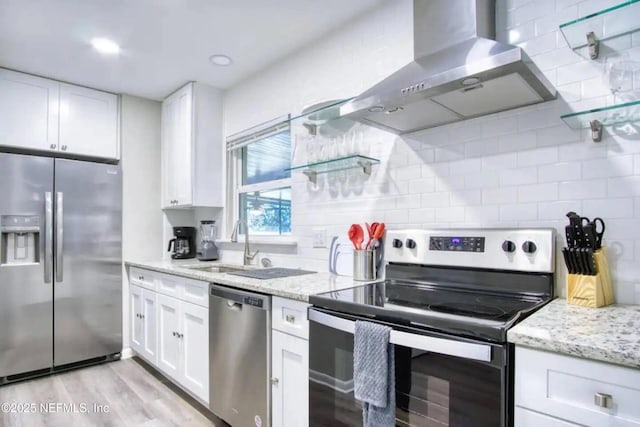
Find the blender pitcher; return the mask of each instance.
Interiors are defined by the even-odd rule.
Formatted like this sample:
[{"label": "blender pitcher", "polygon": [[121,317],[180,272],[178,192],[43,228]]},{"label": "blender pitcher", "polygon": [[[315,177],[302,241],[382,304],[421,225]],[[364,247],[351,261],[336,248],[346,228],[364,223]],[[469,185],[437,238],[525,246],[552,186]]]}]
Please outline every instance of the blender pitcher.
[{"label": "blender pitcher", "polygon": [[201,246],[201,250],[198,254],[198,259],[202,261],[211,261],[219,259],[218,250],[214,242],[217,234],[217,229],[213,220],[202,220],[200,226]]}]

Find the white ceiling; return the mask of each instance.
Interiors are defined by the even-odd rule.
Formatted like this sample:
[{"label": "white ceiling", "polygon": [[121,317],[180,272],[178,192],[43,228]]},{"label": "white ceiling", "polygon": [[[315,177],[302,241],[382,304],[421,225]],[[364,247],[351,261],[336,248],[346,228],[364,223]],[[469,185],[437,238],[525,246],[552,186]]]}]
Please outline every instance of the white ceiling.
[{"label": "white ceiling", "polygon": [[[160,100],[186,82],[192,80],[204,82],[223,88],[230,87],[272,63],[354,19],[379,4],[381,0],[0,0],[0,66],[118,93],[125,93]],[[118,56],[103,56],[94,51],[88,41],[95,37],[107,37],[119,43],[123,52]],[[231,67],[214,67],[207,58],[216,52],[232,56],[234,63]]]}]

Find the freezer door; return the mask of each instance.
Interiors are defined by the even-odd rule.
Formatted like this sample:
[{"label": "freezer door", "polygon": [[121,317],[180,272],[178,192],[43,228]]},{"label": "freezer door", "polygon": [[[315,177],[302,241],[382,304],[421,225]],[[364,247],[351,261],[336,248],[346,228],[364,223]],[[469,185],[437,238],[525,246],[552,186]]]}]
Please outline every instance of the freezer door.
[{"label": "freezer door", "polygon": [[52,364],[52,291],[51,244],[46,244],[46,237],[52,233],[51,198],[53,190],[53,160],[48,158],[13,154],[0,153],[0,382],[3,377],[49,368]]},{"label": "freezer door", "polygon": [[122,261],[121,256],[122,234],[122,179],[120,166],[70,160],[55,159],[55,204],[56,226],[54,242],[55,263],[54,292],[54,363],[56,367],[121,352],[122,346]]}]

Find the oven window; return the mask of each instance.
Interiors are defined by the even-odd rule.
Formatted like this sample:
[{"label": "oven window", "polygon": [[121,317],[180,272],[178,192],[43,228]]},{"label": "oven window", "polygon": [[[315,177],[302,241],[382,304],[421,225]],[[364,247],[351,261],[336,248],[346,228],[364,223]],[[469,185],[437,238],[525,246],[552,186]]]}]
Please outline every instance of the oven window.
[{"label": "oven window", "polygon": [[[456,427],[494,427],[504,425],[503,388],[503,375],[501,369],[481,362],[427,352],[395,345],[396,404],[396,422],[398,426],[441,427],[449,426]],[[362,426],[362,407],[354,397],[353,372],[353,335],[310,321],[310,378],[309,387],[310,409],[310,426]]]}]

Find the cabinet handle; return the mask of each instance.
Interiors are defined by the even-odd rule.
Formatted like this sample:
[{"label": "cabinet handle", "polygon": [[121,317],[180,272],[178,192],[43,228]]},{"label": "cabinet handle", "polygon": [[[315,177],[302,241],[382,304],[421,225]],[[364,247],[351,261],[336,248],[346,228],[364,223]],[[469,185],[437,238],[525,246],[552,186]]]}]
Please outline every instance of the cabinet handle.
[{"label": "cabinet handle", "polygon": [[600,393],[596,393],[594,396],[594,404],[599,407],[604,408],[611,408],[613,403],[613,399],[611,395],[610,394]]},{"label": "cabinet handle", "polygon": [[50,147],[50,149],[54,149],[58,146],[55,144],[51,144]]},{"label": "cabinet handle", "polygon": [[140,318],[143,319],[146,317],[142,314],[140,314]]},{"label": "cabinet handle", "polygon": [[270,381],[272,385],[278,385],[279,383],[279,379],[274,377],[273,379],[272,377]]},{"label": "cabinet handle", "polygon": [[285,318],[286,322],[291,323],[295,323],[295,316],[293,315],[286,315]]},{"label": "cabinet handle", "polygon": [[64,152],[65,151],[67,150],[67,146],[66,145],[62,145],[61,148]]},{"label": "cabinet handle", "polygon": [[177,337],[177,333],[175,332],[174,332],[171,334],[175,337]]}]

